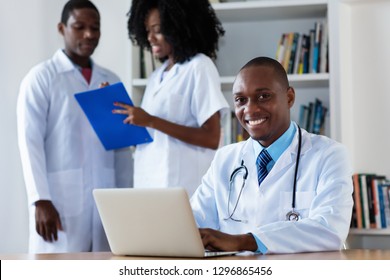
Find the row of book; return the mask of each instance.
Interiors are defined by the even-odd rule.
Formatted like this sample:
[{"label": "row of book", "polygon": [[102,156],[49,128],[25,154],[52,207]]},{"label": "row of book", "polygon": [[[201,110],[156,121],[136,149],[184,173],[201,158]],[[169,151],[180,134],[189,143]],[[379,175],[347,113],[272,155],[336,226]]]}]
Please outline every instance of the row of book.
[{"label": "row of book", "polygon": [[353,213],[351,223],[351,228],[368,229],[372,228],[375,229],[390,228],[390,181],[386,179],[386,177],[381,175],[365,173],[355,173],[353,176],[353,183],[354,189],[353,196],[354,202]]},{"label": "row of book", "polygon": [[277,49],[276,58],[284,67],[288,74],[322,73],[329,72],[328,65],[328,28],[326,22],[316,21],[313,29],[310,29],[308,34],[306,34],[295,32],[283,33],[279,41]]},{"label": "row of book", "polygon": [[325,135],[324,134],[326,116],[328,111],[328,108],[324,106],[320,99],[316,98],[314,102],[310,102],[306,105],[307,104],[301,104],[299,114],[299,119],[298,124],[303,128],[312,133]]}]

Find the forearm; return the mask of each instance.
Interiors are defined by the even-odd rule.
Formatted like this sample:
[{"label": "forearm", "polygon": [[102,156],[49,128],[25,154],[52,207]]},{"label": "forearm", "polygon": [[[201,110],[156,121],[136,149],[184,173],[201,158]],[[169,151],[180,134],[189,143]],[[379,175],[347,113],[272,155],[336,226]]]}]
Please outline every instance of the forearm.
[{"label": "forearm", "polygon": [[255,239],[253,235],[249,233],[248,234],[238,235],[239,241],[238,251],[250,251],[254,252],[257,251],[258,247]]},{"label": "forearm", "polygon": [[158,130],[169,135],[170,136],[180,140],[189,144],[211,149],[217,149],[219,145],[220,136],[219,115],[218,118],[218,126],[213,126],[212,128],[201,126],[203,127],[191,127],[185,126],[170,122],[166,120],[156,117],[152,117],[152,120],[150,124],[150,127]]}]

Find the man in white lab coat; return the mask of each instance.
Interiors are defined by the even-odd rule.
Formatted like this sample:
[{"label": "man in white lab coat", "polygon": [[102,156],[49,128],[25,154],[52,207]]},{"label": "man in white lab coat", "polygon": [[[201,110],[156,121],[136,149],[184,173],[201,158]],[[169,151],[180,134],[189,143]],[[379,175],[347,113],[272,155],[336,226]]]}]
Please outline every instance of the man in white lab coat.
[{"label": "man in white lab coat", "polygon": [[205,248],[213,250],[245,250],[260,253],[290,253],[314,251],[341,250],[348,234],[353,204],[352,195],[352,172],[345,147],[327,137],[311,134],[300,128],[290,120],[290,108],[294,105],[295,91],[289,84],[285,70],[276,60],[265,57],[258,57],[248,62],[240,71],[233,85],[233,94],[236,116],[251,137],[247,140],[221,148],[216,155],[200,186],[191,198],[191,203],[200,231]]},{"label": "man in white lab coat", "polygon": [[[100,36],[100,15],[94,4],[89,1],[71,0],[65,4],[58,29],[64,40],[65,46],[63,50],[58,50],[51,59],[36,66],[26,75],[21,84],[17,107],[18,133],[19,145],[29,205],[30,225],[29,251],[33,253],[96,251],[109,251],[108,243],[92,197],[92,189],[97,188],[106,188],[118,186],[127,187],[131,185],[131,156],[129,150],[108,151],[104,149],[74,97],[75,93],[97,88],[103,83],[114,83],[120,80],[115,74],[97,65],[90,58],[98,44]],[[121,174],[117,167],[121,167]],[[122,173],[127,172],[127,176]]]}]

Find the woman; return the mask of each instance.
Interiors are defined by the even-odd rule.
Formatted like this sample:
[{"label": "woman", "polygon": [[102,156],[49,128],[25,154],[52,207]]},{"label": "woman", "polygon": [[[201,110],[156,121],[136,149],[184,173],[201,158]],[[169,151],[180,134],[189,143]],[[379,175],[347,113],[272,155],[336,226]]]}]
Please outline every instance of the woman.
[{"label": "woman", "polygon": [[223,35],[224,31],[212,8],[207,0],[153,0],[149,1],[139,0],[133,0],[129,16],[128,24],[129,36],[133,43],[150,50],[163,64],[150,76],[140,108],[121,103],[114,103],[119,107],[114,113],[127,115],[125,123],[148,127],[154,142],[137,146],[134,156],[134,187],[185,187],[190,196],[201,182],[201,178],[208,168],[219,144],[220,134],[220,120],[222,111],[227,109],[228,105],[220,89],[220,78],[212,59],[216,57],[219,37]]}]

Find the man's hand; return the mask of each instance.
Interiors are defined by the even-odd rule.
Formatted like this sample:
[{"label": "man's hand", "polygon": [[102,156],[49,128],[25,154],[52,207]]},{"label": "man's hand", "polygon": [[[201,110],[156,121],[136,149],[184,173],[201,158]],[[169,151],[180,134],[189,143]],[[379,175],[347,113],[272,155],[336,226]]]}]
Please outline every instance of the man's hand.
[{"label": "man's hand", "polygon": [[35,203],[36,209],[35,213],[36,225],[36,231],[45,241],[49,242],[58,241],[58,230],[63,230],[60,218],[58,212],[54,206],[51,201],[45,200],[40,200]]},{"label": "man's hand", "polygon": [[221,231],[205,228],[203,229],[199,229],[204,247],[209,250],[214,251],[218,250],[221,251],[257,251],[257,245],[254,237],[250,234],[232,235],[220,232]]}]

